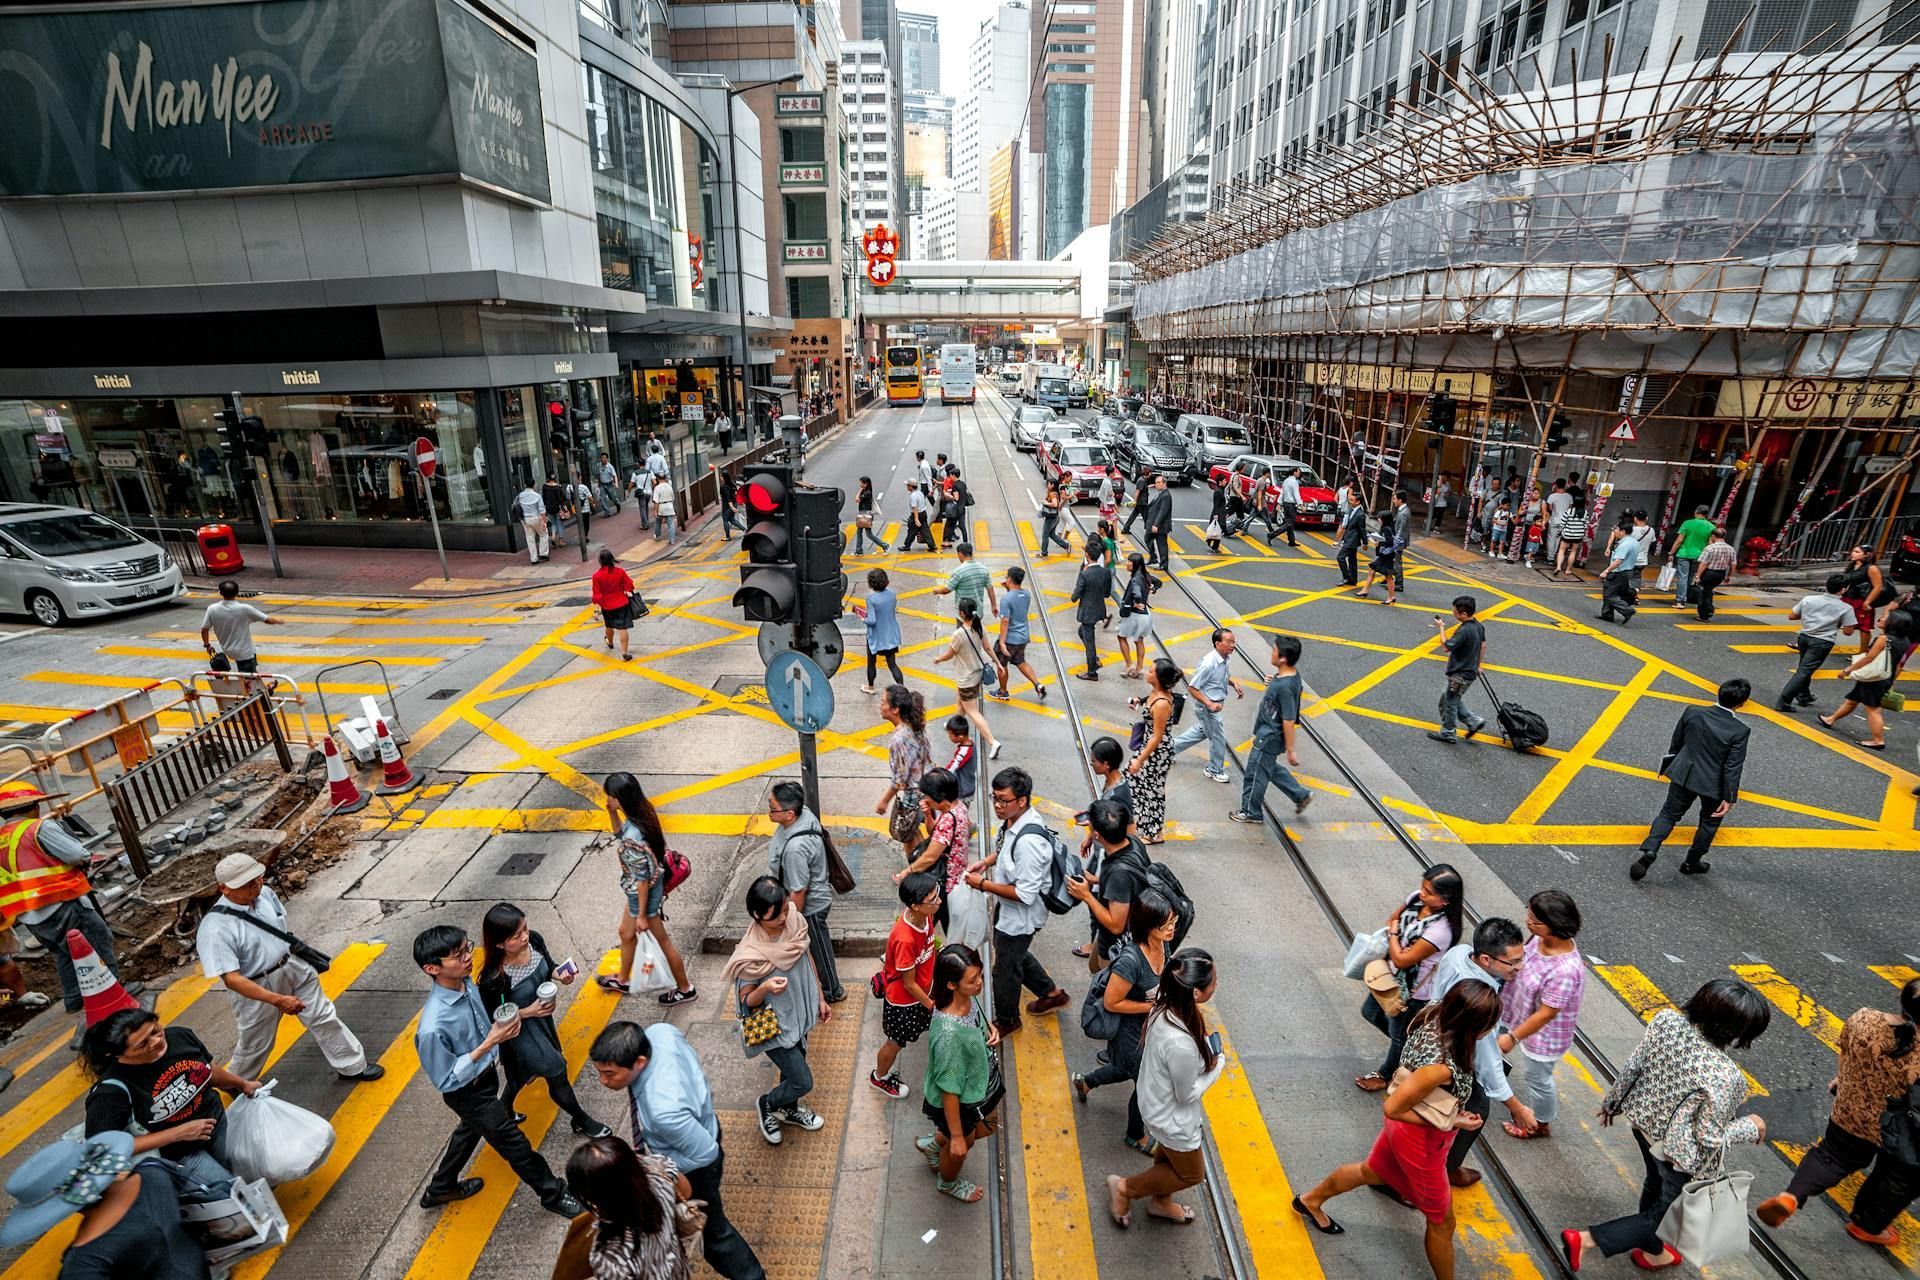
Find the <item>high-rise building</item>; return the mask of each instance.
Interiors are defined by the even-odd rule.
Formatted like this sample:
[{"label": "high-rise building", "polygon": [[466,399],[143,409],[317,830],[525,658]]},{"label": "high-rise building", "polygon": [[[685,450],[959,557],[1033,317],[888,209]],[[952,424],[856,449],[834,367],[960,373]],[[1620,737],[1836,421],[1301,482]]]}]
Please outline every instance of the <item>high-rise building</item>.
[{"label": "high-rise building", "polygon": [[1150,173],[1140,188],[1159,184],[1206,142],[1205,132],[1196,135],[1195,103],[1207,97],[1196,84],[1197,54],[1203,29],[1207,29],[1216,0],[1157,0],[1149,15],[1149,29],[1144,59],[1150,148]]},{"label": "high-rise building", "polygon": [[934,261],[978,261],[988,258],[988,198],[984,193],[960,190],[949,180],[931,183],[925,191],[921,213],[915,217],[915,256]]},{"label": "high-rise building", "polygon": [[986,164],[987,231],[987,258],[993,260],[1013,260],[1020,257],[1019,194],[1020,165],[1019,157],[1023,150],[1016,139],[1008,142],[993,152]]},{"label": "high-rise building", "polygon": [[[910,217],[923,211],[923,191],[937,183],[948,181],[952,178],[952,151],[953,99],[932,94],[909,91],[904,97],[904,164],[906,191],[906,213]],[[912,243],[914,256],[927,256],[919,242],[915,239]]]},{"label": "high-rise building", "polygon": [[960,99],[955,115],[953,167],[955,182],[962,190],[987,191],[987,159],[1008,142],[1018,137],[1026,111],[1031,72],[1029,43],[1031,14],[1025,4],[1009,0],[981,25],[969,51],[967,95]]},{"label": "high-rise building", "polygon": [[842,46],[842,108],[847,124],[847,163],[850,216],[854,235],[860,229],[883,223],[904,231],[905,206],[897,200],[898,192],[894,179],[895,169],[903,163],[899,136],[893,129],[892,105],[898,100],[893,78],[881,41],[851,41]]},{"label": "high-rise building", "polygon": [[[880,46],[888,90],[886,107],[888,138],[897,144],[905,132],[904,105],[900,75],[904,57],[904,44],[897,0],[840,0],[841,32],[846,42]],[[899,218],[907,206],[904,152],[898,145],[892,146],[887,206]],[[876,105],[866,101],[872,84],[863,85],[861,115],[871,114]],[[903,219],[895,224],[903,237],[909,235]],[[863,67],[862,76],[873,75],[872,69]],[[911,253],[910,243],[903,246]]]},{"label": "high-rise building", "polygon": [[899,12],[898,19],[902,48],[901,81],[905,93],[939,94],[941,90],[939,20],[936,15],[907,12]]},{"label": "high-rise building", "polygon": [[1035,252],[1053,258],[1093,223],[1103,224],[1130,204],[1148,184],[1151,148],[1145,102],[1152,89],[1145,81],[1144,56],[1149,13],[1148,0],[1054,0],[1029,36],[1032,65],[1041,67],[1027,109],[1026,150],[1038,163]]}]

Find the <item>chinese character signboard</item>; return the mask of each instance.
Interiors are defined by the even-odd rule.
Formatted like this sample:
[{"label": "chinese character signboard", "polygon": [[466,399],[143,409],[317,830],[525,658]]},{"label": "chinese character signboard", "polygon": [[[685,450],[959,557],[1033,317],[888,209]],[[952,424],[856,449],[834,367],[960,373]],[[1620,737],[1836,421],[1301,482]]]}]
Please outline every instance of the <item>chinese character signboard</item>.
[{"label": "chinese character signboard", "polygon": [[899,248],[898,237],[883,223],[867,230],[862,237],[862,248],[867,258],[866,275],[875,287],[885,287],[896,279],[896,259]]},{"label": "chinese character signboard", "polygon": [[7,50],[8,117],[20,127],[0,130],[0,195],[95,195],[266,187],[386,178],[459,175],[540,204],[550,199],[537,57],[457,0],[290,0],[270,2],[60,11],[12,11],[0,18],[0,49]]},{"label": "chinese character signboard", "polygon": [[789,263],[802,262],[828,262],[828,245],[824,242],[789,242],[784,243],[784,260]]},{"label": "chinese character signboard", "polygon": [[815,116],[824,114],[825,106],[825,96],[819,93],[777,94],[776,101],[776,116]]},{"label": "chinese character signboard", "polygon": [[1796,378],[1788,379],[1729,379],[1722,382],[1715,411],[1726,417],[1777,419],[1887,419],[1913,410],[1902,406],[1920,404],[1920,395],[1912,394],[1909,383],[1901,381],[1852,381],[1824,378]]},{"label": "chinese character signboard", "polygon": [[689,234],[688,239],[688,252],[691,280],[690,288],[699,289],[704,281],[704,254],[703,241],[701,237]]},{"label": "chinese character signboard", "polygon": [[826,180],[824,164],[812,164],[781,165],[779,181],[784,186],[801,186],[824,185]]}]

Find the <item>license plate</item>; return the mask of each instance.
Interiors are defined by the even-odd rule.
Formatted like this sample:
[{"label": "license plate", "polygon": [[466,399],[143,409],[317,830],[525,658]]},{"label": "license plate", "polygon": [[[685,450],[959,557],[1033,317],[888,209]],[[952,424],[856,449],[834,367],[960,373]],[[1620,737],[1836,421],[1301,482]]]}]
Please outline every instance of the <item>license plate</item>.
[{"label": "license plate", "polygon": [[164,588],[161,583],[149,583],[136,586],[135,591],[137,596],[145,597],[160,594]]}]

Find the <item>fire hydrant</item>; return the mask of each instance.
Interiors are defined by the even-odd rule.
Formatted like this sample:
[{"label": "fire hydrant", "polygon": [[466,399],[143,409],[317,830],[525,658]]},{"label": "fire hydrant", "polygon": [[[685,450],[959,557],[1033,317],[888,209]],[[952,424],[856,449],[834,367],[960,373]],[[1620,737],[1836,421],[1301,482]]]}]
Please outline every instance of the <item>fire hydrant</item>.
[{"label": "fire hydrant", "polygon": [[1756,534],[1746,539],[1741,548],[1742,553],[1740,570],[1752,576],[1757,576],[1760,564],[1771,556],[1775,549],[1775,543],[1764,536]]}]

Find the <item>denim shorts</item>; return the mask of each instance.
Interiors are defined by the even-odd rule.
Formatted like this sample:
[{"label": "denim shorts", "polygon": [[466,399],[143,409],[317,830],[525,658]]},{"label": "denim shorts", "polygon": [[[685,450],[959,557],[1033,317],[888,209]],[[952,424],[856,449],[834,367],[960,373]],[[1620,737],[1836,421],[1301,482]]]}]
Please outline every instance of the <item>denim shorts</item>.
[{"label": "denim shorts", "polygon": [[[663,876],[657,875],[646,883],[646,891],[647,895],[645,916],[650,919],[661,917],[664,905],[664,897]],[[637,892],[627,892],[626,897],[627,907],[630,915],[637,919],[642,916],[640,899]]]}]

